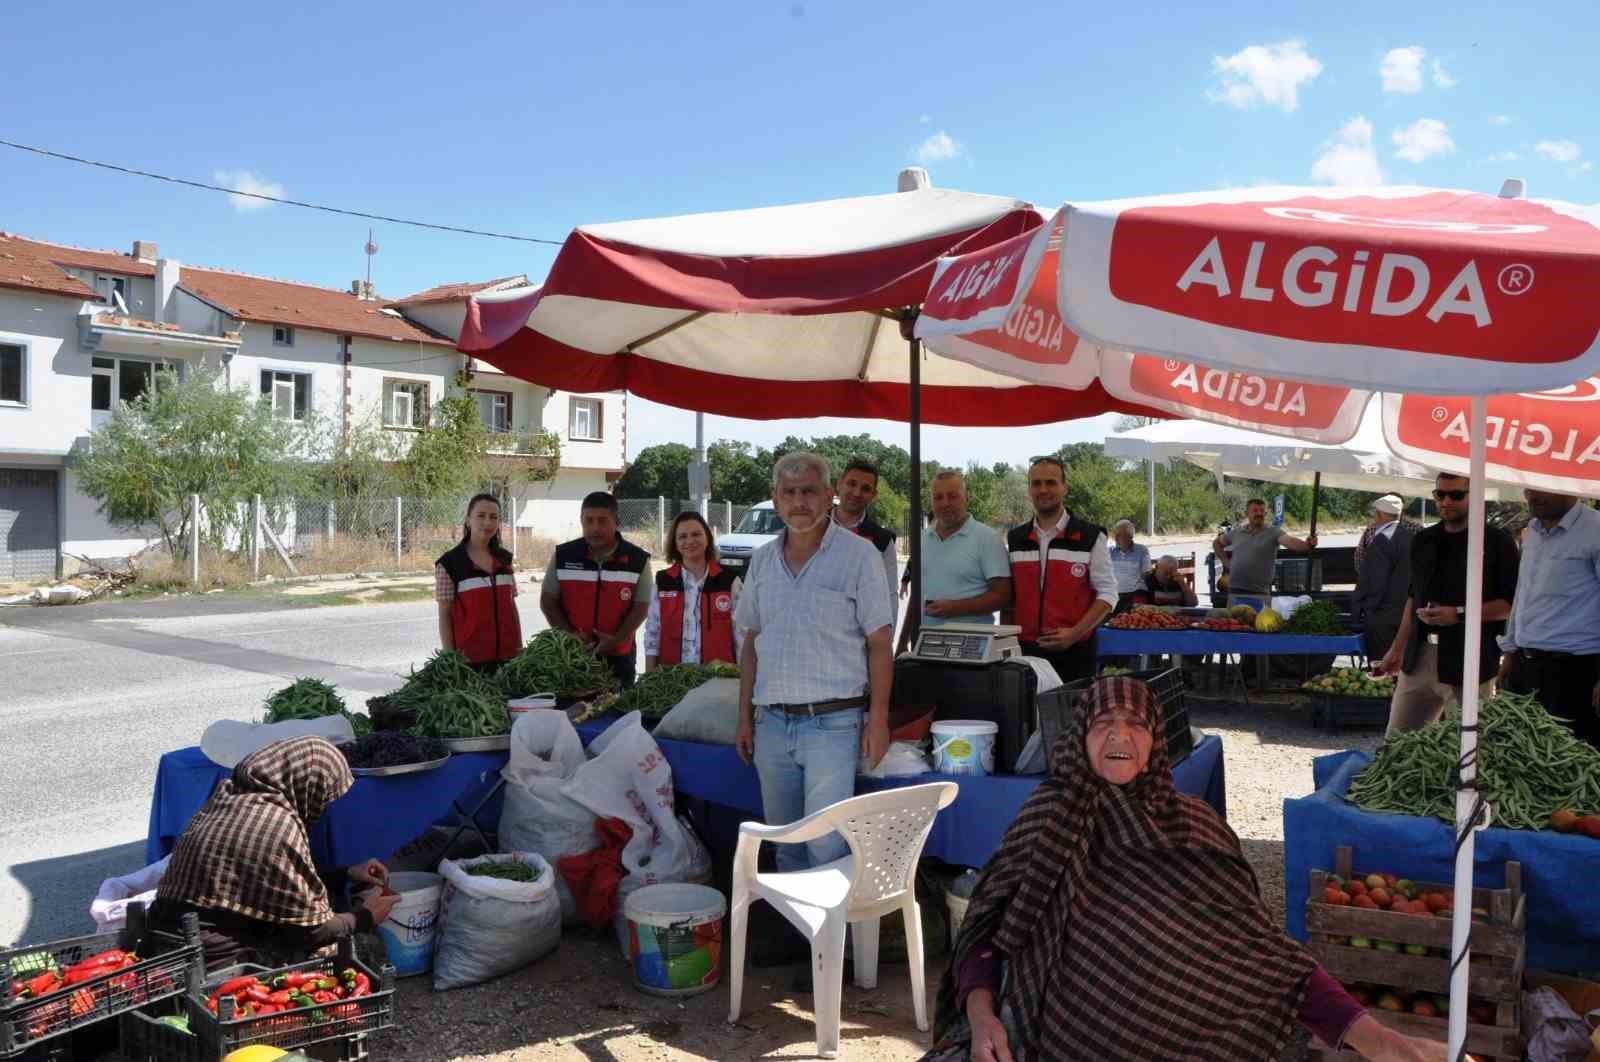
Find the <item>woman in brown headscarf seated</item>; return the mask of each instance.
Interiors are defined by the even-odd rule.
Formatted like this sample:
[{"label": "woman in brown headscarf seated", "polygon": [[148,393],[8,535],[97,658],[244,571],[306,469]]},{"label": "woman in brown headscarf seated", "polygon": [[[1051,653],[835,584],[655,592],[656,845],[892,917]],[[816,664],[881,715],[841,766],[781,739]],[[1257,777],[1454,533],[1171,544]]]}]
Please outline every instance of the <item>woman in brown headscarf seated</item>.
[{"label": "woman in brown headscarf seated", "polygon": [[[329,944],[382,923],[400,897],[384,893],[388,870],[377,860],[343,870],[321,870],[314,864],[308,831],[331,804],[351,788],[355,779],[342,753],[325,738],[306,736],[270,744],[241,760],[185,828],[159,886],[151,917],[156,926],[177,926],[183,914],[193,911],[199,915],[207,965],[213,969],[241,962],[259,961],[274,965],[300,961]],[[331,897],[342,895],[347,882],[358,888],[351,912],[335,914]]]},{"label": "woman in brown headscarf seated", "polygon": [[1230,828],[1203,800],[1176,792],[1166,755],[1160,706],[1144,682],[1108,677],[1093,684],[1072,729],[1052,749],[1051,774],[1027,801],[979,880],[938,998],[935,1047],[923,1062],[1069,1062],[1073,1060],[1176,1059],[1236,1062],[1277,1059],[1300,1023],[1330,1044],[1348,1046],[1373,1059],[1445,1059],[1446,1045],[1414,1040],[1381,1026],[1275,923],[1262,904],[1255,876]]}]

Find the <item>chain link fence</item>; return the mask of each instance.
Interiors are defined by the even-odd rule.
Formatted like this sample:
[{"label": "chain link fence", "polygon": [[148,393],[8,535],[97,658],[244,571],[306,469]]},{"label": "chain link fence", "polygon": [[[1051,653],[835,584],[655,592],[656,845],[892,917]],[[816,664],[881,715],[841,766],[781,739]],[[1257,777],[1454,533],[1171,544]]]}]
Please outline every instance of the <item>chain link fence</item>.
[{"label": "chain link fence", "polygon": [[[693,499],[656,497],[639,499],[619,499],[619,524],[625,536],[658,557],[664,555],[665,533],[678,513],[697,508]],[[735,505],[727,501],[711,500],[708,506],[708,522],[717,536],[729,533],[750,507]]]}]

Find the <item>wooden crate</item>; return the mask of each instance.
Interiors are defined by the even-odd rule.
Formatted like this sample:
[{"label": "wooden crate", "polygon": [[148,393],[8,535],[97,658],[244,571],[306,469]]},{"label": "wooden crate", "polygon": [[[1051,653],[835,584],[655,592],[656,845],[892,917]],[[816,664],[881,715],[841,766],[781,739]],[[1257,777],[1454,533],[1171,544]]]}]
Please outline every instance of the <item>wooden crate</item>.
[{"label": "wooden crate", "polygon": [[[1523,1056],[1524,1046],[1519,1027],[1493,1026],[1468,1022],[1466,1030],[1465,1045],[1467,1052],[1475,1057],[1520,1060]],[[1442,1043],[1448,1043],[1448,1019],[1444,1017],[1427,1017],[1410,1013],[1389,1011],[1378,1008],[1368,1008],[1368,1013],[1384,1025],[1406,1035]],[[1310,1057],[1325,1062],[1360,1062],[1363,1056],[1351,1050],[1335,1050],[1313,1038]],[[1496,1011],[1517,1010],[1514,1004],[1499,1004]]]},{"label": "wooden crate", "polygon": [[[1345,984],[1364,983],[1444,994],[1449,992],[1451,920],[1348,906],[1333,906],[1322,901],[1328,871],[1313,870],[1306,912],[1310,949],[1330,974]],[[1514,1003],[1519,1001],[1526,959],[1526,899],[1521,890],[1520,864],[1511,860],[1505,867],[1506,888],[1473,890],[1473,908],[1487,911],[1487,921],[1474,921],[1471,932],[1470,994],[1481,999]],[[1331,943],[1333,937],[1359,937],[1425,947],[1442,953],[1418,956]],[[1337,848],[1335,873],[1346,880],[1352,876],[1354,859],[1350,846]],[[1416,882],[1422,891],[1452,891],[1450,885]]]}]

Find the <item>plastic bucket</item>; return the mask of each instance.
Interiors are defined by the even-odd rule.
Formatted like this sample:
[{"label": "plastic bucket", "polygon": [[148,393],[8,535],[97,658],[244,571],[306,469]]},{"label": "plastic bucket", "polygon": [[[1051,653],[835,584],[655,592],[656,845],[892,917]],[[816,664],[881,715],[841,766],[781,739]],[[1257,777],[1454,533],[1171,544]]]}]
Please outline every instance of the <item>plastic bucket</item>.
[{"label": "plastic bucket", "polygon": [[389,961],[394,966],[398,976],[413,976],[430,972],[433,962],[438,911],[443,879],[439,874],[420,872],[395,872],[390,875],[389,886],[400,894],[400,900],[385,921],[377,928],[386,945]]},{"label": "plastic bucket", "polygon": [[552,693],[541,693],[507,701],[507,707],[513,721],[521,715],[534,710],[556,709],[557,703],[556,695]]},{"label": "plastic bucket", "polygon": [[630,940],[635,986],[650,994],[675,997],[699,994],[717,986],[721,976],[726,902],[720,891],[705,885],[671,883],[647,886],[628,896],[624,910]]},{"label": "plastic bucket", "polygon": [[949,944],[952,950],[959,937],[960,928],[964,921],[970,898],[959,896],[947,890],[944,895],[949,915]]},{"label": "plastic bucket", "polygon": [[961,775],[988,775],[994,771],[994,747],[999,727],[995,722],[968,720],[946,720],[932,724],[934,769],[938,772]]}]

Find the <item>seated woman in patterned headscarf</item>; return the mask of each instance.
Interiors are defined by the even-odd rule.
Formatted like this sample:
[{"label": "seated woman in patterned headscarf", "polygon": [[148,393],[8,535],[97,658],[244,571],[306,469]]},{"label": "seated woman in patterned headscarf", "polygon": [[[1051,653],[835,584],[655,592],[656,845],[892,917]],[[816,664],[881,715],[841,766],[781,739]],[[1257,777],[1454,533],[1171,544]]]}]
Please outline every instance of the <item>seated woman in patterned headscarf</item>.
[{"label": "seated woman in patterned headscarf", "polygon": [[[185,828],[159,886],[150,919],[157,927],[174,928],[186,912],[199,914],[207,965],[213,969],[251,960],[276,965],[303,960],[321,948],[357,932],[370,932],[388,916],[400,898],[384,889],[389,872],[377,859],[343,870],[323,871],[314,864],[308,832],[329,806],[352,787],[355,779],[341,751],[323,737],[305,736],[271,744],[242,759]],[[330,897],[341,894],[346,882],[367,888],[354,896],[353,911],[336,915]]]},{"label": "seated woman in patterned headscarf", "polygon": [[1105,678],[1093,684],[1072,729],[1052,749],[1051,775],[1027,801],[977,884],[938,1003],[935,1047],[923,1062],[1067,1062],[1071,1060],[1178,1059],[1229,1062],[1277,1059],[1299,1022],[1329,1044],[1347,1046],[1372,1059],[1446,1059],[1446,1045],[1411,1039],[1380,1025],[1269,917],[1236,836],[1208,804],[1174,790],[1159,704],[1145,683],[1129,678]]}]

